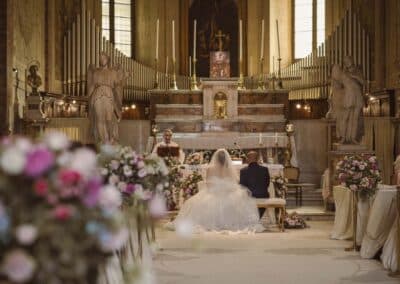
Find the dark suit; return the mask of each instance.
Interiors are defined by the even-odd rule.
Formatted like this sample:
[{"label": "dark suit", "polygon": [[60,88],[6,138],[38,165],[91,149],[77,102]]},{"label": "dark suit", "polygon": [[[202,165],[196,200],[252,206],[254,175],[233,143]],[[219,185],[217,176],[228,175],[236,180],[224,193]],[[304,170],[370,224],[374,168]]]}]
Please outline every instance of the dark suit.
[{"label": "dark suit", "polygon": [[[270,181],[270,177],[269,173],[268,168],[260,165],[254,162],[255,163],[251,163],[246,167],[241,169],[240,174],[240,184],[248,188],[252,192],[252,197],[257,198],[269,198],[269,194],[268,189]],[[263,214],[265,212],[265,208],[259,208],[260,218]]]}]

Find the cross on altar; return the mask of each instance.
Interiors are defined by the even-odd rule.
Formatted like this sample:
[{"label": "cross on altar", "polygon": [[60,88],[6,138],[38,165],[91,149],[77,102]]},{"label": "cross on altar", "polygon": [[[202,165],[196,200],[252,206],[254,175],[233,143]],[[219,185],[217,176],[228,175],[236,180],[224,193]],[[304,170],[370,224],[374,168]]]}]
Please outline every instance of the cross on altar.
[{"label": "cross on altar", "polygon": [[223,34],[221,30],[219,30],[217,34],[215,36],[218,40],[219,51],[222,51],[223,46],[223,42],[222,39],[226,37],[226,34]]}]

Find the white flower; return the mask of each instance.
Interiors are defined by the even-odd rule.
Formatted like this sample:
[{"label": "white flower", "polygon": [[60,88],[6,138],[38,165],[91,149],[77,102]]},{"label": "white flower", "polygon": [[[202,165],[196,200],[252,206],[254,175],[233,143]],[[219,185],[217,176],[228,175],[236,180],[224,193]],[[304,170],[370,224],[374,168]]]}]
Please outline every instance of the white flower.
[{"label": "white flower", "polygon": [[84,148],[78,148],[72,155],[69,165],[70,168],[78,172],[84,176],[89,176],[93,173],[96,168],[97,164],[97,159],[95,153],[91,150]]},{"label": "white flower", "polygon": [[108,169],[103,167],[100,169],[100,171],[101,175],[105,176],[108,175]]},{"label": "white flower", "polygon": [[109,177],[108,182],[108,183],[112,185],[116,185],[119,181],[119,177],[117,175],[113,174]]},{"label": "white flower", "polygon": [[37,237],[38,231],[36,227],[30,224],[23,224],[25,225],[21,225],[16,228],[16,237],[19,243],[23,245],[31,245],[35,241]]},{"label": "white flower", "polygon": [[117,250],[121,249],[128,239],[129,235],[128,229],[124,228],[123,228],[118,231],[113,233],[105,233],[107,234],[103,237],[104,238],[100,237],[100,241],[101,249],[105,252],[113,252]]},{"label": "white flower", "polygon": [[351,186],[350,184],[350,189],[355,191],[356,190],[358,189],[357,185],[352,184]]},{"label": "white flower", "polygon": [[362,164],[360,164],[359,167],[360,170],[364,170],[365,168],[366,167]]},{"label": "white flower", "polygon": [[147,172],[146,168],[143,168],[139,170],[138,173],[138,177],[142,178],[146,176],[148,172]]},{"label": "white flower", "polygon": [[118,188],[121,192],[125,191],[125,190],[127,186],[128,185],[124,182],[119,182],[117,188],[118,186]]},{"label": "white flower", "polygon": [[117,147],[109,144],[103,144],[102,146],[101,144],[100,150],[103,154],[110,157],[115,156],[118,150]]},{"label": "white flower", "polygon": [[123,168],[124,174],[126,177],[131,177],[133,174],[133,172],[130,166],[129,165],[125,165]]},{"label": "white flower", "polygon": [[63,167],[67,166],[70,162],[73,155],[69,152],[63,152],[62,154],[57,157],[57,164],[62,167]]},{"label": "white flower", "polygon": [[15,146],[20,150],[25,153],[29,152],[32,148],[33,146],[29,139],[22,137],[20,137],[15,140]]},{"label": "white flower", "polygon": [[3,152],[0,157],[0,166],[6,174],[17,175],[21,173],[25,167],[26,161],[26,157],[22,151],[16,147],[10,147]]},{"label": "white flower", "polygon": [[182,219],[180,220],[175,222],[175,226],[176,234],[181,237],[186,238],[188,238],[192,236],[194,231],[194,226],[192,222],[190,220],[186,219]]},{"label": "white flower", "polygon": [[64,133],[56,131],[50,131],[46,133],[44,137],[44,141],[49,148],[55,151],[59,151],[65,149],[69,146],[70,143],[68,138]]},{"label": "white flower", "polygon": [[152,167],[154,166],[149,166],[151,165],[147,166],[139,171],[139,172],[143,170],[146,172],[148,173],[146,174],[153,175],[156,173],[156,172],[154,168]]},{"label": "white flower", "polygon": [[158,183],[156,187],[157,192],[158,191],[162,191],[164,187],[163,184],[159,183]]},{"label": "white flower", "polygon": [[119,191],[113,186],[109,185],[107,185],[102,188],[99,198],[99,203],[102,208],[108,211],[112,212],[118,210],[119,207],[122,203],[121,195]]},{"label": "white flower", "polygon": [[33,258],[25,253],[23,250],[17,249],[12,251],[6,255],[4,261],[2,265],[2,269],[5,274],[11,282],[17,283],[21,283],[28,282],[32,277],[36,267],[36,265]]},{"label": "white flower", "polygon": [[141,169],[145,167],[145,163],[143,161],[139,161],[137,164],[137,166],[140,170]]},{"label": "white flower", "polygon": [[150,200],[149,205],[149,209],[150,215],[154,218],[160,218],[164,216],[167,212],[166,202],[163,196],[159,194],[157,194]]}]

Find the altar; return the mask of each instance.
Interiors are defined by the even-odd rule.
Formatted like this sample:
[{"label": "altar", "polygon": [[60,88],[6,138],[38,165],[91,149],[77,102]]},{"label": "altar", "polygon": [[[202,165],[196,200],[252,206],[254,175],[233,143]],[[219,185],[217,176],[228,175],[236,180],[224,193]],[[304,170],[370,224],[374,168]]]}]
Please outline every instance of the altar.
[{"label": "altar", "polygon": [[275,90],[239,90],[237,78],[210,79],[206,78],[201,80],[201,90],[163,90],[157,89],[149,91],[150,97],[150,116],[153,123],[152,129],[158,129],[149,140],[149,147],[162,140],[162,131],[169,128],[175,133],[173,138],[185,151],[207,150],[214,150],[220,148],[245,150],[256,149],[266,149],[265,157],[277,154],[280,149],[288,147],[289,141],[285,128],[288,118],[289,103],[288,98],[288,91],[283,89]]}]

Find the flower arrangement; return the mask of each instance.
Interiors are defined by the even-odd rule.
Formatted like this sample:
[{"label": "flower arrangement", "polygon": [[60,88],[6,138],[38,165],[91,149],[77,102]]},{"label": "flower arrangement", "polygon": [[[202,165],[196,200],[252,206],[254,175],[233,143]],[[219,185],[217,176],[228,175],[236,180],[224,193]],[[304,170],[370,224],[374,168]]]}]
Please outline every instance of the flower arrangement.
[{"label": "flower arrangement", "polygon": [[286,198],[287,188],[286,183],[288,182],[287,179],[280,175],[278,175],[272,177],[272,182],[274,186],[276,197],[281,198]]},{"label": "flower arrangement", "polygon": [[303,218],[296,213],[298,212],[294,212],[290,214],[286,213],[285,215],[284,222],[284,227],[290,229],[303,229],[308,227],[308,226]]},{"label": "flower arrangement", "polygon": [[110,185],[103,185],[101,176],[98,172],[96,154],[87,148],[78,148],[72,151],[68,149],[70,141],[61,133],[49,133],[37,144],[25,138],[5,138],[0,145],[0,263],[1,267],[0,282],[13,283],[96,283],[98,269],[105,264],[108,258],[126,242],[128,233],[119,210],[122,201],[118,190]]},{"label": "flower arrangement", "polygon": [[198,152],[195,152],[188,156],[188,158],[186,160],[186,164],[191,165],[201,165],[203,162],[203,158],[202,153]]},{"label": "flower arrangement", "polygon": [[103,151],[102,159],[103,165],[101,172],[106,182],[118,188],[122,196],[124,206],[128,207],[142,203],[146,203],[151,200],[157,193],[161,193],[164,188],[168,186],[168,169],[163,160],[154,154],[145,157],[136,153],[131,147],[125,146],[117,146],[110,152]]},{"label": "flower arrangement", "polygon": [[369,197],[374,195],[377,188],[377,184],[381,181],[380,171],[379,170],[376,156],[370,155],[346,155],[343,159],[337,163],[336,168],[336,178],[340,181],[342,185],[347,187],[351,190],[355,191],[359,193],[360,197],[364,198]]},{"label": "flower arrangement", "polygon": [[169,211],[176,210],[178,206],[179,202],[180,192],[183,177],[182,168],[183,168],[176,159],[164,158],[165,162],[169,169],[168,179],[169,181],[169,186],[164,188],[164,196],[166,200],[167,208]]},{"label": "flower arrangement", "polygon": [[182,184],[181,189],[182,187],[183,197],[184,201],[185,201],[191,197],[198,193],[199,189],[198,183],[203,180],[202,176],[199,172],[195,170],[190,175],[186,177]]}]

